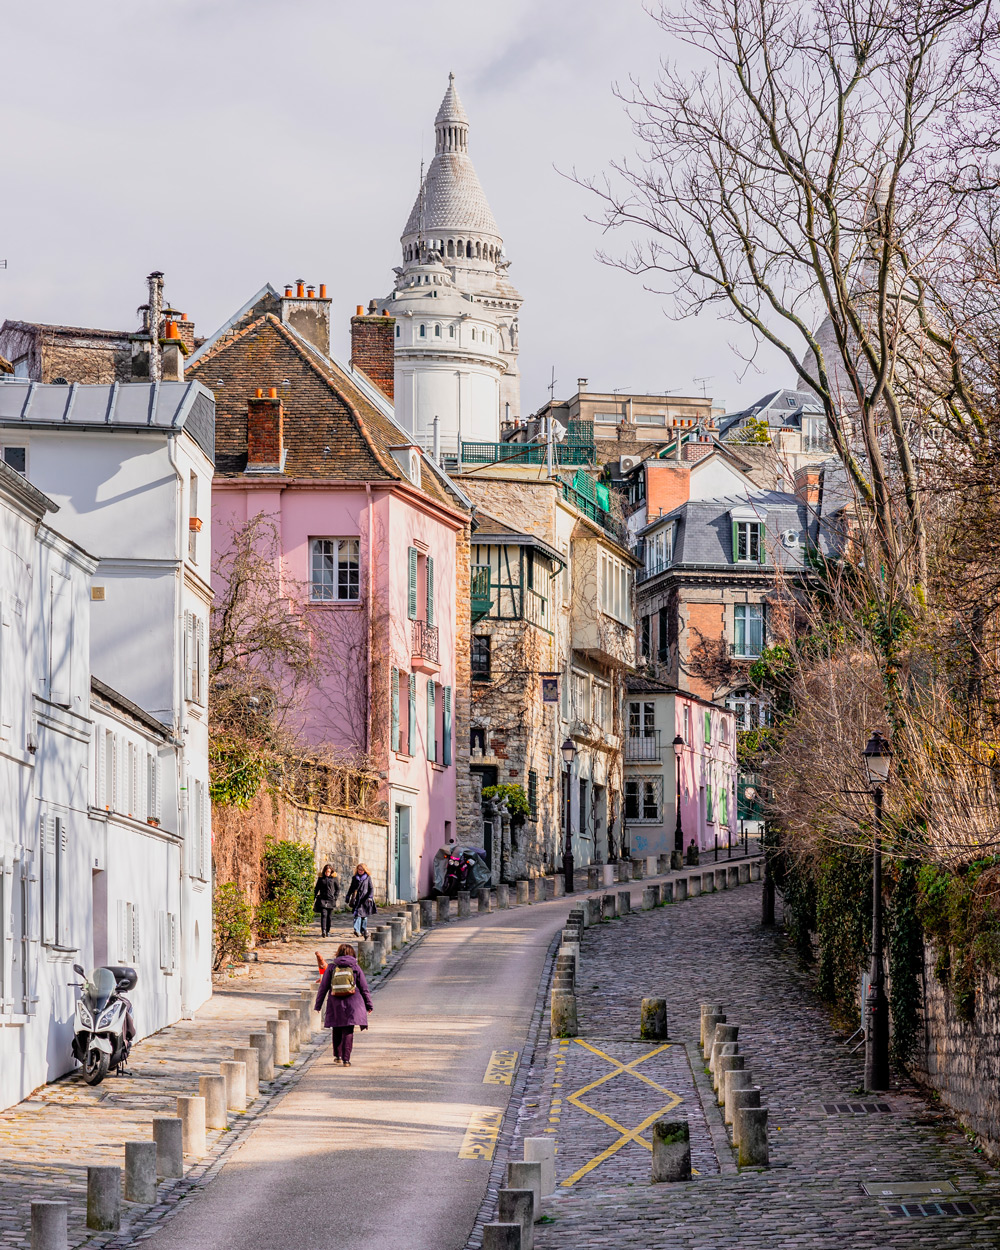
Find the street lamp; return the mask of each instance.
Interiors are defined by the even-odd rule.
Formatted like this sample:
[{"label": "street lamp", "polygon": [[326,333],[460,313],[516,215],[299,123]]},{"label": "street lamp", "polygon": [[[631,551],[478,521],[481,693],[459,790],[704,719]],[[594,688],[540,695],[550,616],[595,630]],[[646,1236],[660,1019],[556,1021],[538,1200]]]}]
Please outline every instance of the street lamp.
[{"label": "street lamp", "polygon": [[671,860],[671,868],[678,871],[684,867],[683,850],[683,839],[681,809],[681,790],[680,769],[682,753],[685,745],[684,739],[679,733],[673,740],[673,748],[675,756],[676,796],[675,804],[676,808],[675,845]]},{"label": "street lamp", "polygon": [[570,895],[574,890],[574,859],[572,845],[571,812],[572,768],[576,753],[576,747],[571,738],[567,738],[562,745],[561,750],[562,757],[567,769],[566,790],[566,821],[563,863],[565,886],[565,892]]},{"label": "street lamp", "polygon": [[867,1022],[865,1049],[865,1088],[872,1091],[889,1089],[889,1023],[888,1002],[885,991],[882,937],[881,843],[883,829],[883,787],[888,781],[892,755],[890,743],[877,731],[872,734],[862,753],[869,783],[873,791],[875,815],[873,845],[873,891],[872,948],[867,1001],[865,1007]]}]

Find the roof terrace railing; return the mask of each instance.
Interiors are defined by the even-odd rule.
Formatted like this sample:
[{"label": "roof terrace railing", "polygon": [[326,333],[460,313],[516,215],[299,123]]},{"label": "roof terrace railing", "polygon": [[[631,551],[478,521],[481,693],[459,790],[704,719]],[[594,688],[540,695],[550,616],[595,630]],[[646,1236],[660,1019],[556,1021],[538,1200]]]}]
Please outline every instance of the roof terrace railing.
[{"label": "roof terrace railing", "polygon": [[562,481],[562,493],[564,500],[578,509],[581,513],[600,526],[622,547],[628,548],[628,537],[627,526],[567,482]]}]

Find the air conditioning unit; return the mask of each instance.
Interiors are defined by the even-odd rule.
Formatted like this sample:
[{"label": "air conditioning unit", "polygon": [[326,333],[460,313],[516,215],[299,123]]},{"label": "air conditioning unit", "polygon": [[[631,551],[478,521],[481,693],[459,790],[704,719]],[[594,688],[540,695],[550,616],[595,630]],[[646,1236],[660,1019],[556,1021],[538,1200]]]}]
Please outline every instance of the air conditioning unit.
[{"label": "air conditioning unit", "polygon": [[642,463],[641,457],[629,456],[621,456],[619,462],[619,469],[620,475],[624,476],[630,473]]}]

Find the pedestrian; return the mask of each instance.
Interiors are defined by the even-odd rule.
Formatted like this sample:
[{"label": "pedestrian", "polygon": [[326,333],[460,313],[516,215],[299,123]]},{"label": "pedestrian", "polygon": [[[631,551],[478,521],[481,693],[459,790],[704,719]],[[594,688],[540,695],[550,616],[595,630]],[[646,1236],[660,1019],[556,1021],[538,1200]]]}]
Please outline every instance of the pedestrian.
[{"label": "pedestrian", "polygon": [[314,1006],[315,1011],[321,1010],[324,1000],[327,1001],[324,1026],[331,1029],[334,1061],[351,1067],[354,1028],[368,1029],[368,1014],[374,1009],[365,976],[357,962],[355,948],[349,944],[341,944],[333,961],[325,968]]},{"label": "pedestrian", "polygon": [[319,911],[322,936],[327,938],[331,928],[333,912],[336,908],[340,890],[340,885],[338,877],[331,864],[327,863],[323,868],[314,888],[314,911]]},{"label": "pedestrian", "polygon": [[367,938],[368,917],[377,911],[374,896],[373,882],[364,863],[358,863],[346,896],[347,905],[353,908],[355,934],[363,940]]}]

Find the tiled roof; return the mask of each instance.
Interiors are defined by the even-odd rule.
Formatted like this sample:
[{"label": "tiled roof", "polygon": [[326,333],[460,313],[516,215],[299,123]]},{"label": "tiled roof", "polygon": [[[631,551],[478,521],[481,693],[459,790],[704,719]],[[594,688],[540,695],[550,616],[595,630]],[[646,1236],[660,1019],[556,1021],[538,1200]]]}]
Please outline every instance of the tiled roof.
[{"label": "tiled roof", "polygon": [[454,74],[449,74],[449,85],[443,98],[435,119],[435,125],[455,123],[468,125],[468,117],[461,102],[454,84]]}]

